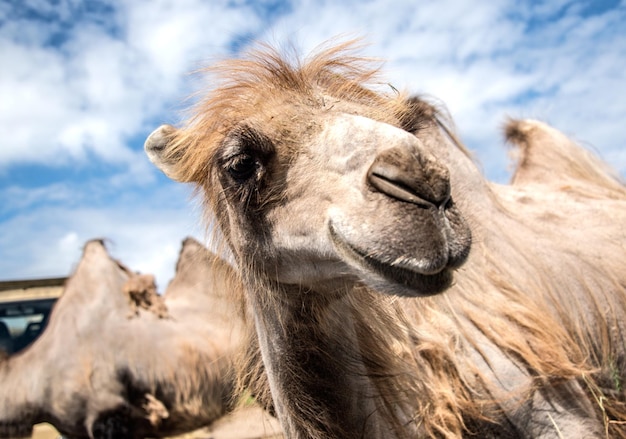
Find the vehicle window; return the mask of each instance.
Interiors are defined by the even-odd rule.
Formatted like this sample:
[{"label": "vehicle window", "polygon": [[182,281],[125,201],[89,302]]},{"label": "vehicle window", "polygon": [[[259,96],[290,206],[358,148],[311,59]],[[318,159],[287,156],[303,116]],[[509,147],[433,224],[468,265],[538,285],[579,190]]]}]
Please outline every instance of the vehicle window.
[{"label": "vehicle window", "polygon": [[48,299],[26,302],[17,302],[0,304],[0,349],[10,355],[19,352],[31,344],[42,333],[46,326],[51,309],[56,299]]}]

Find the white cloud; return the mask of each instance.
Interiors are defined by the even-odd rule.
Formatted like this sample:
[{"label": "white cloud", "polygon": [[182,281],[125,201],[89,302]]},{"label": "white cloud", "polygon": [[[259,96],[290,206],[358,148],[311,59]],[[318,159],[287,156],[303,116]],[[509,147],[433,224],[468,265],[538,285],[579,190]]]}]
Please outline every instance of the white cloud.
[{"label": "white cloud", "polygon": [[0,195],[0,215],[9,213],[12,211],[23,211],[36,206],[44,202],[61,203],[70,203],[76,193],[65,184],[59,183],[55,183],[48,186],[36,188],[25,188],[16,185],[4,187]]},{"label": "white cloud", "polygon": [[[109,18],[115,21],[107,26],[88,20],[66,30],[67,40],[59,47],[44,43],[58,30],[39,21],[23,19],[5,22],[0,30],[0,50],[6,62],[0,72],[0,168],[18,162],[33,162],[60,165],[83,160],[92,152],[100,159],[110,163],[131,164],[137,159],[128,144],[132,136],[145,131],[147,121],[165,113],[171,118],[172,103],[182,99],[188,91],[185,87],[188,72],[196,68],[202,58],[225,52],[230,40],[243,29],[253,29],[259,23],[246,7],[231,7],[225,2],[204,2],[200,0],[182,1],[149,1],[115,2],[116,11]],[[72,9],[68,2],[61,2],[62,9]],[[111,32],[109,27],[120,27],[119,31]]]},{"label": "white cloud", "polygon": [[43,206],[32,208],[3,222],[0,232],[0,271],[2,278],[9,279],[66,276],[71,272],[80,258],[82,246],[89,239],[106,239],[112,255],[134,270],[155,274],[161,292],[174,274],[175,264],[182,239],[190,234],[203,241],[205,237],[197,212],[191,208],[192,203],[187,189],[172,184],[162,189],[158,200],[153,197],[143,203],[136,197],[104,207],[82,205],[73,207],[63,206]]},{"label": "white cloud", "polygon": [[62,254],[66,254],[74,252],[76,248],[79,248],[81,244],[79,241],[79,234],[73,231],[70,231],[63,236],[58,240],[57,247],[57,251]]}]

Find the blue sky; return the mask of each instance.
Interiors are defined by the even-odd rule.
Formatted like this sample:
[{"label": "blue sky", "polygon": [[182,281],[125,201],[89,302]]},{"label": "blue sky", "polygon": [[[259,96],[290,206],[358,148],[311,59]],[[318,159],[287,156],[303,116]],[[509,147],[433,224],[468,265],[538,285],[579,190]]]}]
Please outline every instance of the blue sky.
[{"label": "blue sky", "polygon": [[204,239],[199,210],[187,187],[170,182],[149,164],[142,151],[143,139],[160,123],[179,123],[185,98],[195,90],[201,80],[188,73],[223,56],[235,56],[257,39],[279,45],[294,44],[304,55],[333,36],[363,37],[368,44],[362,54],[385,59],[384,74],[394,87],[437,97],[448,106],[462,139],[476,154],[489,178],[506,183],[509,164],[500,131],[506,116],[540,118],[597,152],[624,175],[626,159],[626,1],[606,0],[572,1],[564,0],[536,1],[503,0],[468,2],[461,0],[278,1],[212,0],[3,0],[0,7],[0,280],[67,275],[75,267],[84,241],[97,237],[108,238],[112,254],[136,270],[156,273],[161,291],[172,276],[181,240],[189,234]]}]

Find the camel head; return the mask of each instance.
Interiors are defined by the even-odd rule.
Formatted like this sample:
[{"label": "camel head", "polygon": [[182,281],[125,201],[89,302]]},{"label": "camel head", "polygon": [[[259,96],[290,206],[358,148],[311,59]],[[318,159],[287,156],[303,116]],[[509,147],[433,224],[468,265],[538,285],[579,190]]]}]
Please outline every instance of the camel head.
[{"label": "camel head", "polygon": [[432,295],[449,287],[455,269],[463,263],[470,249],[471,233],[451,194],[450,172],[430,135],[438,129],[433,108],[420,100],[375,93],[362,84],[372,73],[344,63],[338,71],[340,51],[336,49],[319,55],[304,66],[291,67],[274,54],[259,54],[251,61],[233,61],[219,67],[223,81],[198,107],[197,115],[186,128],[160,127],[146,140],[145,149],[150,159],[173,180],[196,183],[239,263],[257,278],[300,286],[303,290],[330,291],[362,283],[386,293],[409,296]]}]

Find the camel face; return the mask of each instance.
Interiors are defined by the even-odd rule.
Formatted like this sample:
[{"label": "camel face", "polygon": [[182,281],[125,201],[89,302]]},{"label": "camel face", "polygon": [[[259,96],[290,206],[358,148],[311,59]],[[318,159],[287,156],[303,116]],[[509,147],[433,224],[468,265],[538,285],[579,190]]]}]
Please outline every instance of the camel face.
[{"label": "camel face", "polygon": [[[332,290],[360,281],[385,293],[412,296],[439,293],[450,285],[453,270],[462,263],[469,252],[471,237],[469,229],[451,197],[448,168],[426,149],[418,137],[396,126],[358,114],[358,107],[345,106],[345,112],[331,110],[323,108],[299,109],[298,117],[304,111],[309,122],[303,132],[280,133],[270,127],[267,121],[250,120],[240,123],[221,141],[210,167],[210,191],[215,191],[215,184],[220,186],[224,199],[218,221],[236,255],[245,263],[255,257],[254,271],[281,283]],[[146,142],[146,148],[152,159],[166,148],[158,135],[161,129]],[[280,126],[286,123],[276,118],[295,117],[292,111],[284,115],[272,115],[272,124]]]}]

